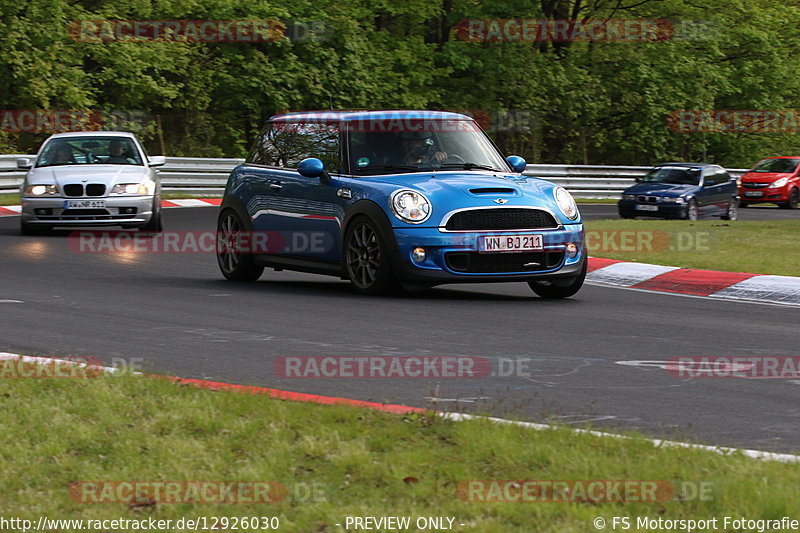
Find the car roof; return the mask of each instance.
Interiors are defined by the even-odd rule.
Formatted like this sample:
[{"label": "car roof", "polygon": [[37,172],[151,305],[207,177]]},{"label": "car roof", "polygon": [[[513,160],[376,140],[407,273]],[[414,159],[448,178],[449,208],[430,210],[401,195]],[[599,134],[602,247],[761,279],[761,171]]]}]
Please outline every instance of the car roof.
[{"label": "car roof", "polygon": [[771,159],[800,159],[800,156],[774,156],[772,157],[768,157],[761,159],[761,161]]},{"label": "car roof", "polygon": [[297,121],[334,122],[343,122],[367,120],[373,119],[378,120],[383,120],[403,118],[409,119],[460,120],[474,120],[470,117],[459,113],[440,111],[417,110],[329,110],[325,111],[312,111],[282,114],[274,116],[270,119],[291,122]]},{"label": "car roof", "polygon": [[674,167],[697,168],[702,168],[721,167],[717,164],[701,163],[671,162],[670,162],[668,163],[662,163],[654,166],[653,168],[664,167]]},{"label": "car roof", "polygon": [[135,138],[134,134],[130,132],[108,131],[78,131],[74,132],[67,132],[54,134],[50,136],[50,139],[54,139],[66,137],[98,137],[117,136],[122,137]]}]

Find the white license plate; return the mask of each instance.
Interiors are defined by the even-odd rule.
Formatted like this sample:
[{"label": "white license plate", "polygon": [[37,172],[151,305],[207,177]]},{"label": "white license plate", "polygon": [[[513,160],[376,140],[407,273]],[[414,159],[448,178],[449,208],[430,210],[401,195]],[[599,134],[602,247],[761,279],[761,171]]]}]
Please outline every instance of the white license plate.
[{"label": "white license plate", "polygon": [[106,200],[65,200],[64,205],[64,209],[75,209],[98,208],[106,208]]},{"label": "white license plate", "polygon": [[515,252],[528,251],[541,251],[543,248],[543,236],[540,234],[525,234],[521,235],[478,236],[478,251],[482,253]]},{"label": "white license plate", "polygon": [[745,191],[744,194],[748,197],[760,197],[764,195],[763,191]]},{"label": "white license plate", "polygon": [[646,211],[658,211],[658,206],[656,205],[644,205],[640,204],[635,206],[636,211],[637,210]]}]

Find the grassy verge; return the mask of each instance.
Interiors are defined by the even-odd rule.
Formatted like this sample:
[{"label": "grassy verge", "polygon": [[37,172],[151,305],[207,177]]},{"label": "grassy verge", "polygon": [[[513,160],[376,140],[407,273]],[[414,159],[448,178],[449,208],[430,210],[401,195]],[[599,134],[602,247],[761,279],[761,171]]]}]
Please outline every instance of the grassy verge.
[{"label": "grassy verge", "polygon": [[19,194],[15,193],[2,193],[0,196],[0,206],[15,205],[19,205],[20,203],[19,198]]},{"label": "grassy verge", "polygon": [[[222,196],[216,193],[202,194],[191,194],[169,191],[167,192],[162,192],[162,199],[168,200],[175,199],[206,198],[218,198]],[[0,206],[19,205],[20,203],[19,195],[16,193],[5,193],[0,195]]]},{"label": "grassy verge", "polygon": [[612,204],[616,205],[618,203],[618,199],[598,199],[580,198],[576,198],[575,201],[579,204]]},{"label": "grassy verge", "polygon": [[[455,529],[471,532],[594,532],[593,519],[606,518],[609,532],[612,517],[683,519],[732,515],[753,518],[774,518],[795,513],[800,496],[800,465],[776,463],[689,449],[655,448],[644,439],[625,440],[575,434],[567,430],[537,431],[517,427],[492,425],[483,421],[453,422],[429,415],[398,416],[341,406],[319,406],[272,400],[264,396],[200,390],[163,380],[127,376],[90,379],[21,379],[0,381],[0,422],[4,428],[0,441],[3,516],[83,519],[278,516],[284,532],[342,532],[345,516],[455,516]],[[287,488],[287,495],[280,503],[240,504],[190,503],[81,503],[68,495],[71,482],[132,481],[277,481]],[[678,491],[668,501],[603,503],[582,498],[571,502],[478,502],[456,497],[458,484],[467,480],[524,480],[646,480],[670,483]],[[693,487],[702,482],[704,498],[695,497]]]},{"label": "grassy verge", "polygon": [[689,268],[795,276],[800,276],[800,264],[797,260],[796,250],[800,249],[800,220],[764,221],[740,221],[730,222],[709,220],[695,222],[672,220],[600,220],[586,222],[588,245],[592,256]]}]

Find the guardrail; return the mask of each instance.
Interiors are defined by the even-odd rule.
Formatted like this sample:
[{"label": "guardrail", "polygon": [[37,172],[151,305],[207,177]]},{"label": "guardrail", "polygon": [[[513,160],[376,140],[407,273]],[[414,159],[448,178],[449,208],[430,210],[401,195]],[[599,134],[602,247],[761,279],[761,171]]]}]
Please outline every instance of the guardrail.
[{"label": "guardrail", "polygon": [[[652,167],[642,166],[555,165],[551,164],[529,164],[524,174],[542,178],[565,187],[577,198],[619,198],[621,191],[635,183],[635,178],[643,176]],[[164,190],[185,192],[195,194],[218,194],[222,192],[230,171],[245,160],[230,158],[223,159],[168,157],[164,166],[159,168]],[[0,155],[0,192],[10,192],[18,188],[26,173],[16,168],[16,159],[24,157],[34,159],[29,155]],[[735,178],[742,175],[747,169],[727,169],[731,176]]]}]

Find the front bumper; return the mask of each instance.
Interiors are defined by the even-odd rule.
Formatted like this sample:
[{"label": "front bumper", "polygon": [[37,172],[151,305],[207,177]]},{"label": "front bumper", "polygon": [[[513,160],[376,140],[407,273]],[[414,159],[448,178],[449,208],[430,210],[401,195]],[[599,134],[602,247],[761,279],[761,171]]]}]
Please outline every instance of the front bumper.
[{"label": "front bumper", "polygon": [[[621,216],[645,216],[667,218],[682,218],[686,216],[687,210],[687,204],[668,203],[646,204],[641,204],[634,200],[620,200],[618,203],[618,211]],[[654,206],[656,210],[646,210],[638,208],[636,206]]]},{"label": "front bumper", "polygon": [[[776,202],[781,203],[789,200],[789,189],[787,188],[775,189],[764,188],[760,189],[741,189],[739,192],[740,202],[745,203],[753,203]],[[761,193],[757,195],[753,195],[752,193]]]},{"label": "front bumper", "polygon": [[[392,252],[395,274],[401,281],[422,283],[481,282],[525,281],[536,279],[578,276],[585,260],[583,224],[571,224],[555,230],[457,232],[445,232],[435,228],[393,228],[398,248]],[[514,235],[519,234],[542,234],[543,250],[534,252],[478,253],[478,237],[488,235]],[[416,247],[425,248],[426,259],[416,263],[411,254]],[[579,251],[575,257],[569,258],[564,251],[567,243],[575,243]]]},{"label": "front bumper", "polygon": [[[21,198],[21,218],[23,223],[45,226],[71,226],[137,224],[145,224],[150,220],[153,214],[153,196],[148,194],[143,196],[120,196],[67,198],[61,197],[38,198],[26,197]],[[65,209],[66,200],[101,200],[105,202],[105,208]]]}]

